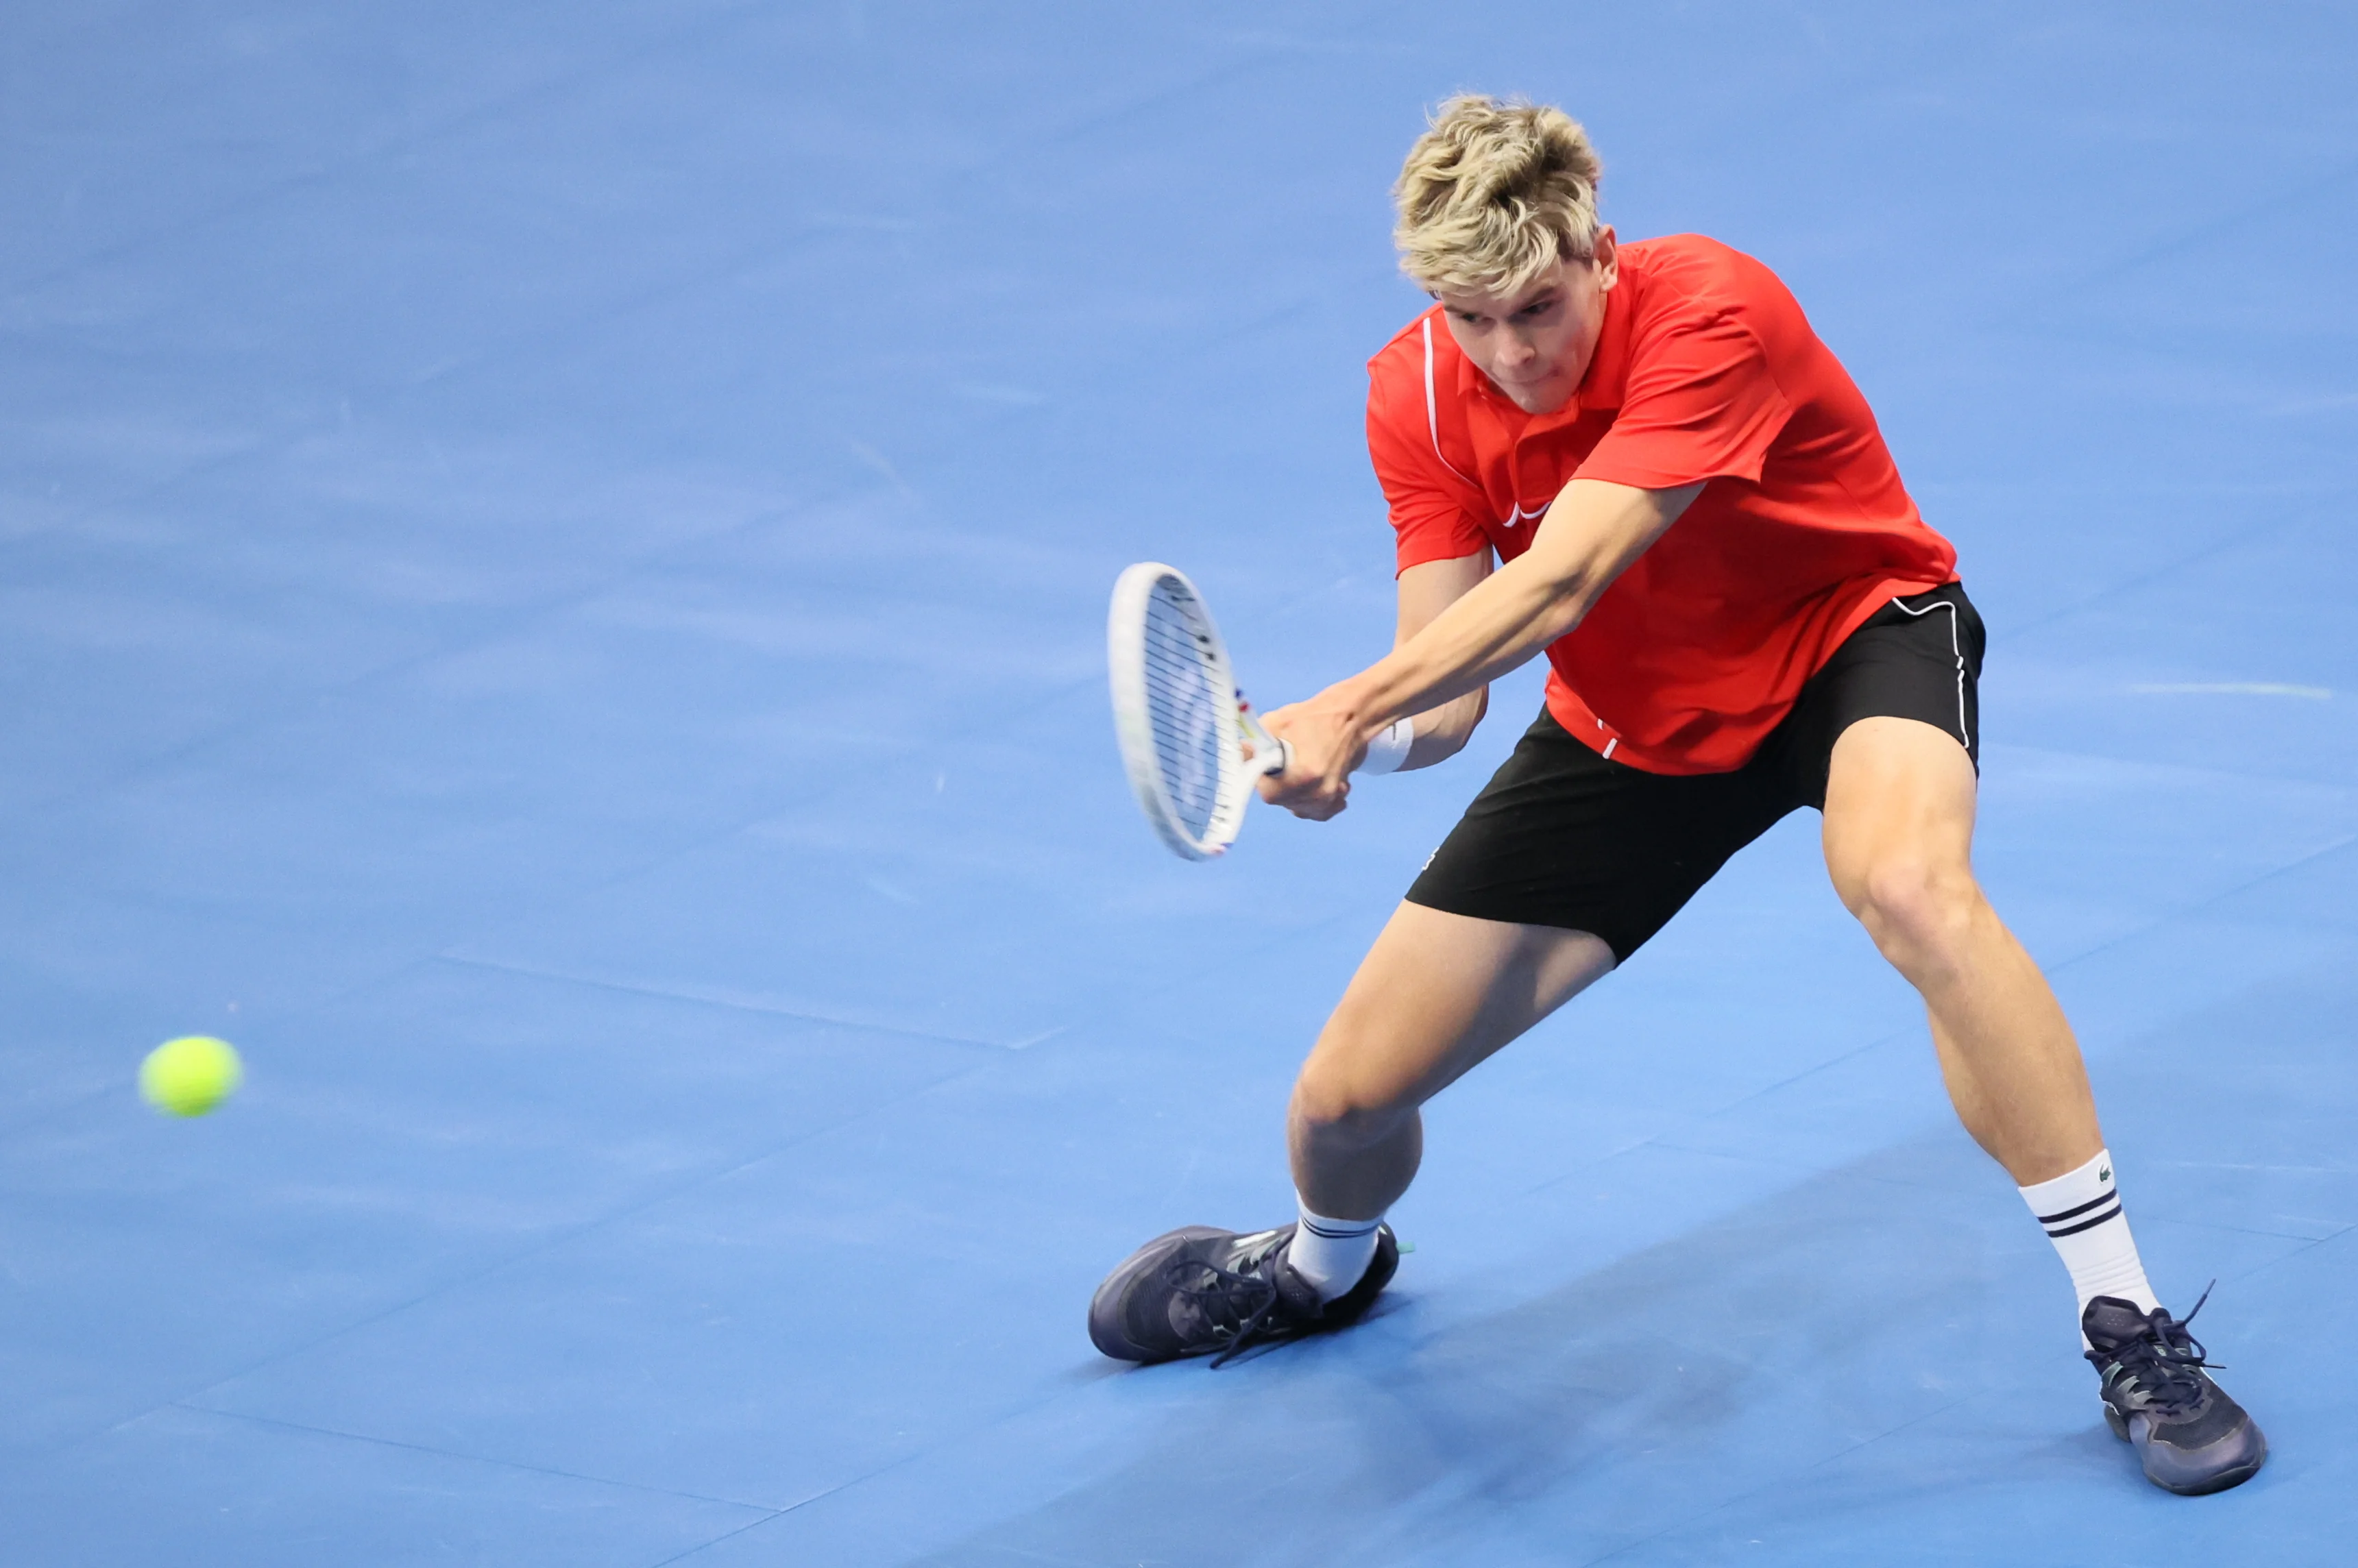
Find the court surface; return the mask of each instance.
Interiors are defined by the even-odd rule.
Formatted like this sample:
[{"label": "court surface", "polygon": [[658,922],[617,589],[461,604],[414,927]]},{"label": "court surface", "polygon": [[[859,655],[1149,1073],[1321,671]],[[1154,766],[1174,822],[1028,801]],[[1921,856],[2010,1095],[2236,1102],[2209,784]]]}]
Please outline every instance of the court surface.
[{"label": "court surface", "polygon": [[[2344,1563],[2358,1519],[2358,1389],[2343,1325],[2358,1279],[2358,736],[2357,24],[2342,7],[2050,5],[1300,5],[21,3],[0,14],[0,685],[8,745],[0,780],[0,1561],[11,1564],[1472,1564]],[[1090,1350],[1082,1309],[1104,1269],[1163,1227],[1290,1217],[1278,1118],[1293,1064],[1392,900],[1538,705],[1534,677],[1508,682],[1469,758],[1363,789],[1330,827],[1257,810],[1226,862],[1171,859],[1127,798],[1104,707],[1102,608],[1122,564],[1170,558],[1203,582],[1259,698],[1303,696],[1386,645],[1390,537],[1361,443],[1362,362],[1422,301],[1392,271],[1385,189],[1426,104],[1464,87],[1560,100],[1592,127],[1621,234],[1705,231],[1776,266],[1865,388],[1990,624],[1982,871],[2081,1027],[2147,1265],[2180,1310],[2217,1278],[2197,1327],[2275,1444],[2255,1482],[2207,1501],[2153,1491],[2102,1426],[2061,1269],[2013,1191],[1950,1119],[1918,1011],[1826,888],[1809,816],[1763,840],[1626,969],[1435,1105],[1426,1176],[1394,1216],[1413,1253],[1369,1325],[1233,1367],[1120,1370]],[[133,1092],[141,1053],[192,1031],[242,1045],[247,1090],[214,1118],[170,1123]]]}]

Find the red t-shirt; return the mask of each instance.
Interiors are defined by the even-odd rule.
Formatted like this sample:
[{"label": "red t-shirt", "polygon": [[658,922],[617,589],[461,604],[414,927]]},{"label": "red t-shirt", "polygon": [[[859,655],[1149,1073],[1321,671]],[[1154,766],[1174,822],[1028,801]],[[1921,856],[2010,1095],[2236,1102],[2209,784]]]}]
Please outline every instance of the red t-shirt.
[{"label": "red t-shirt", "polygon": [[1577,628],[1549,646],[1548,708],[1566,730],[1613,759],[1658,773],[1730,772],[1745,763],[1840,643],[1890,599],[1955,581],[1953,547],[1923,522],[1902,483],[1867,403],[1779,280],[1758,261],[1706,237],[1681,235],[1624,244],[1595,358],[1574,398],[1551,415],[1521,412],[1458,349],[1436,307],[1409,325],[1369,362],[1368,445],[1396,528],[1399,568],[1495,548],[1503,560],[1521,554],[1545,509],[1574,476],[1655,490],[1709,481],[1689,509],[1611,585]]}]

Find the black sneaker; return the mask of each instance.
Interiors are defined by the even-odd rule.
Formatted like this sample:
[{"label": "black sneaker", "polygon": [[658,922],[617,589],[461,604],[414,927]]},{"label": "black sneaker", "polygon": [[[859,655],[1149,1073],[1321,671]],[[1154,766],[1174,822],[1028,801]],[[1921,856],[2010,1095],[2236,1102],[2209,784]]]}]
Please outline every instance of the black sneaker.
[{"label": "black sneaker", "polygon": [[2151,1482],[2180,1495],[2201,1495],[2227,1489],[2245,1481],[2260,1469],[2267,1454],[2266,1440],[2246,1411],[2207,1376],[2204,1348],[2186,1330],[2203,1301],[2181,1322],[2158,1306],[2148,1314],[2120,1297],[2097,1296],[2083,1311],[2082,1330],[2093,1347],[2084,1355],[2100,1370],[2105,1419],[2115,1435],[2136,1446]]},{"label": "black sneaker", "polygon": [[1216,1367],[1251,1345],[1278,1342],[1348,1325],[1362,1315],[1398,1268],[1398,1244],[1389,1227],[1379,1227],[1376,1256],[1352,1290],[1321,1306],[1316,1292],[1285,1260],[1297,1226],[1292,1225],[1243,1235],[1206,1227],[1184,1227],[1152,1240],[1122,1262],[1096,1291],[1087,1314],[1090,1337],[1101,1353],[1120,1359],[1151,1364],[1217,1351]]}]

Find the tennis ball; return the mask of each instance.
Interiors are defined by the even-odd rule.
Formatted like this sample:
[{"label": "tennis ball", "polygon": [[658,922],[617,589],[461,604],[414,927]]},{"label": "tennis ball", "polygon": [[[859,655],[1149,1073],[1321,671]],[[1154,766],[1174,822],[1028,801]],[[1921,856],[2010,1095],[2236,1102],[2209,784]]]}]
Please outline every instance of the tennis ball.
[{"label": "tennis ball", "polygon": [[183,1117],[200,1116],[218,1107],[237,1087],[243,1074],[238,1053],[227,1042],[205,1035],[176,1038],[157,1047],[144,1059],[138,1079],[143,1095],[157,1109]]}]

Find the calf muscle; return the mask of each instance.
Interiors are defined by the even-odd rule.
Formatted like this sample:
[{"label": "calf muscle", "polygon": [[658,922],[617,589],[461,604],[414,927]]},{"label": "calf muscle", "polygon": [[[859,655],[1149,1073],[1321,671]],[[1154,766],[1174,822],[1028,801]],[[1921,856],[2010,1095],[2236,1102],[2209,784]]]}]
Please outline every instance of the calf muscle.
[{"label": "calf muscle", "polygon": [[1370,1218],[1381,1214],[1412,1180],[1422,1149],[1417,1107],[1498,1049],[1522,1033],[1612,967],[1610,948],[1586,933],[1476,919],[1403,903],[1379,935],[1315,1044],[1296,1084],[1289,1117],[1289,1139],[1297,1189],[1314,1211],[1339,1218]]}]

